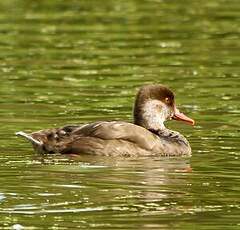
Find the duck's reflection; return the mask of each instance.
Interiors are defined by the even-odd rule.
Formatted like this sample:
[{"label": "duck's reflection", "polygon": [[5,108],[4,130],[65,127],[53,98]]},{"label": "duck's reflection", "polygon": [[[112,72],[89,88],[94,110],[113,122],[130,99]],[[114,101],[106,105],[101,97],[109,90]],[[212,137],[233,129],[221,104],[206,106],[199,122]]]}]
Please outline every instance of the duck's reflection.
[{"label": "duck's reflection", "polygon": [[[94,216],[94,223],[108,224],[121,223],[122,221],[135,220],[142,229],[149,229],[150,223],[146,219],[152,219],[159,227],[158,218],[180,215],[192,208],[185,203],[189,195],[189,191],[187,187],[191,173],[190,158],[163,158],[159,157],[151,158],[147,157],[135,158],[121,158],[101,157],[85,155],[79,156],[70,155],[66,156],[62,155],[38,155],[34,157],[33,164],[28,167],[28,172],[35,178],[38,174],[37,190],[33,185],[34,181],[29,184],[29,190],[35,195],[37,200],[41,200],[43,195],[47,197],[47,202],[43,199],[40,203],[36,204],[39,208],[32,212],[42,214],[52,212],[57,213],[71,213],[74,215],[80,212],[84,212],[85,217],[91,222],[90,216]],[[16,211],[25,212],[26,210],[19,210],[14,209]]]},{"label": "duck's reflection", "polygon": [[[181,189],[187,183],[188,174],[192,172],[189,158],[174,158],[152,157],[154,158],[144,157],[139,158],[135,157],[124,158],[126,157],[108,157],[84,155],[69,155],[65,156],[59,155],[56,159],[56,156],[49,156],[37,156],[37,160],[45,164],[48,169],[53,172],[65,172],[68,178],[71,173],[71,178],[77,177],[79,172],[81,175],[82,184],[84,181],[89,184],[89,179],[92,180],[103,188],[105,183],[106,185],[111,184],[109,189],[114,197],[119,197],[119,190],[121,190],[124,195],[127,192],[136,193],[138,198],[143,198],[150,201],[160,200],[163,198],[174,196],[175,197],[181,196],[185,193]],[[114,196],[115,190],[118,190],[116,194]]]}]

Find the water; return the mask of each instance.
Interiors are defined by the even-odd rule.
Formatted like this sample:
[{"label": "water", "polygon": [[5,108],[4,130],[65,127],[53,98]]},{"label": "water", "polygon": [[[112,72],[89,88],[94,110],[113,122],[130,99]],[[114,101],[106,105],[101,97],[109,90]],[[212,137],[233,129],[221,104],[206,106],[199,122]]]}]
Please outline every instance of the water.
[{"label": "water", "polygon": [[[1,229],[91,229],[217,229],[240,229],[239,176],[240,133],[239,122],[240,107],[239,54],[240,49],[239,36],[239,16],[240,4],[238,0],[182,1],[166,1],[162,0],[142,1],[133,0],[123,1],[63,1],[59,0],[39,1],[1,0],[0,5],[0,71],[1,75],[0,94],[0,186],[0,225]],[[34,154],[29,144],[14,136],[15,132],[21,130],[29,131],[75,123],[82,123],[100,120],[132,120],[132,105],[137,88],[145,83],[162,83],[171,87],[175,92],[179,108],[197,121],[195,128],[174,122],[168,122],[168,127],[183,133],[191,143],[194,155],[190,158],[131,158],[81,157],[74,159],[63,156],[39,156]]]}]

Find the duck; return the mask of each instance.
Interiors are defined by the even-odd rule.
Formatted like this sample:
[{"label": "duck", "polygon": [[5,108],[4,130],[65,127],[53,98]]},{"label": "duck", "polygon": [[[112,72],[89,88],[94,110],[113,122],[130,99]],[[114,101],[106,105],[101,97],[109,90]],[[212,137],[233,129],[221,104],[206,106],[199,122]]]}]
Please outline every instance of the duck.
[{"label": "duck", "polygon": [[33,148],[37,153],[44,154],[67,154],[80,155],[87,154],[105,156],[191,156],[191,148],[189,143],[183,135],[176,131],[171,130],[165,127],[164,121],[171,120],[181,121],[187,124],[194,125],[195,121],[178,110],[175,101],[175,95],[167,86],[160,84],[150,84],[141,86],[136,95],[133,111],[134,123],[123,121],[99,121],[87,124],[79,125],[68,125],[58,128],[52,128],[38,131],[28,134],[22,131],[17,132],[16,135],[24,138],[32,144]]}]

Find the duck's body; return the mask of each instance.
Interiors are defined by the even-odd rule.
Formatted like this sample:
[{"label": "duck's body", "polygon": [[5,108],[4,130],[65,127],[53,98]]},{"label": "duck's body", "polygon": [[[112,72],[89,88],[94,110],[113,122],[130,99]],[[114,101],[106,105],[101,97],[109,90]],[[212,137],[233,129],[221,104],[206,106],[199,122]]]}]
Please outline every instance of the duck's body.
[{"label": "duck's body", "polygon": [[[172,156],[191,155],[191,148],[186,138],[177,132],[166,129],[163,123],[167,118],[181,119],[186,122],[193,123],[193,121],[177,111],[174,102],[174,97],[171,91],[162,85],[149,85],[141,88],[136,99],[134,111],[135,124],[120,121],[102,122],[97,122],[80,126],[76,125],[66,126],[62,128],[48,129],[32,133],[29,135],[19,131],[17,135],[25,137],[32,143],[35,150],[40,153],[84,154],[88,154],[112,156],[140,156],[153,155]],[[176,116],[177,112],[179,116]]]}]

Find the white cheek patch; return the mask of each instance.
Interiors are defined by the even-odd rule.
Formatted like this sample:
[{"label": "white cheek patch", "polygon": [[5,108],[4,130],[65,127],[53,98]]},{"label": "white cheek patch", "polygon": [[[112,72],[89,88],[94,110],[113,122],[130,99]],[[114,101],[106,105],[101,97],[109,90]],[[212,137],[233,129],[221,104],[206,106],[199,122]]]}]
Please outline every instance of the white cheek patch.
[{"label": "white cheek patch", "polygon": [[165,120],[170,116],[171,112],[169,108],[162,102],[158,100],[148,100],[143,106],[143,117],[147,127],[145,128],[154,129],[161,129],[165,128],[164,123]]}]

